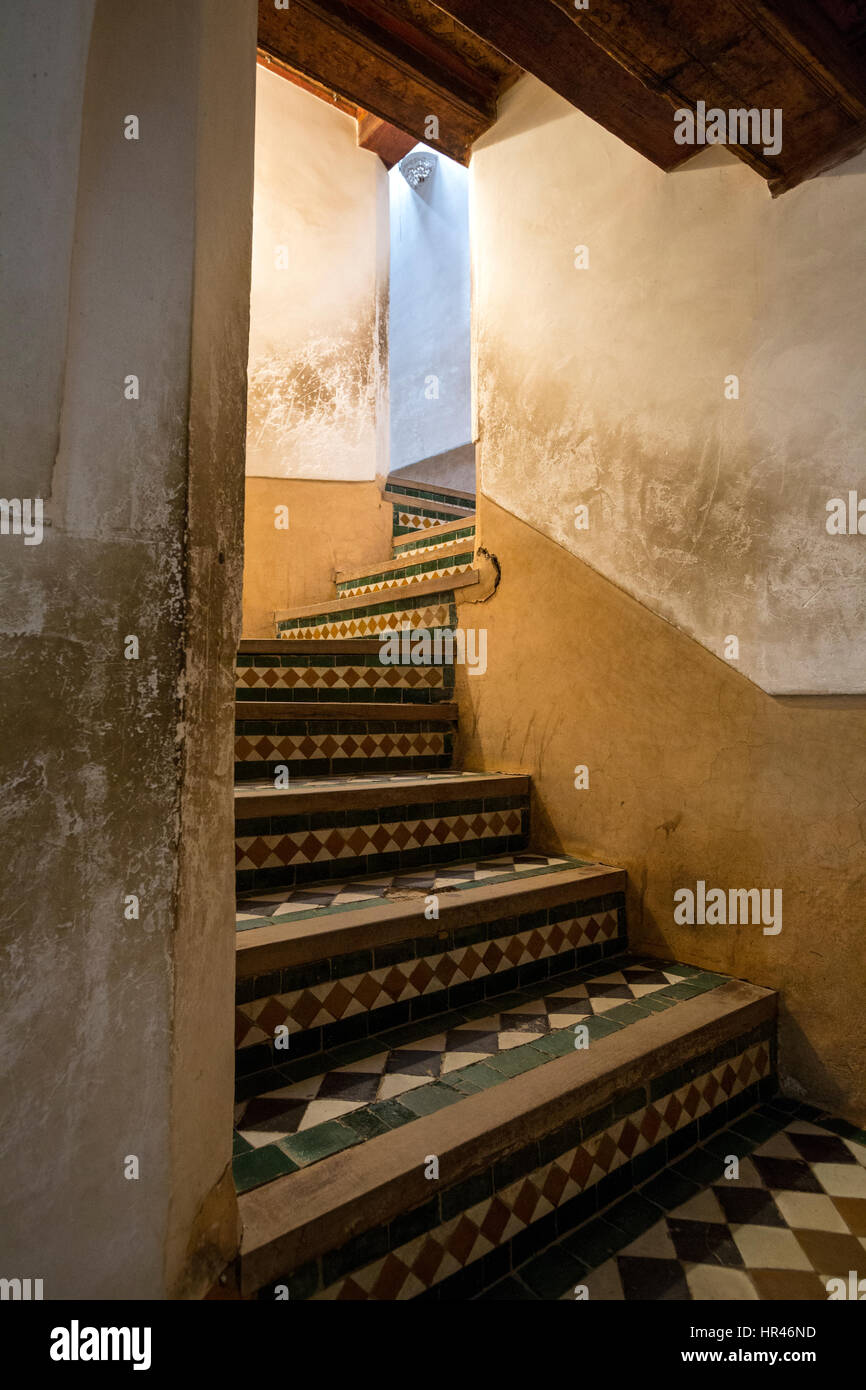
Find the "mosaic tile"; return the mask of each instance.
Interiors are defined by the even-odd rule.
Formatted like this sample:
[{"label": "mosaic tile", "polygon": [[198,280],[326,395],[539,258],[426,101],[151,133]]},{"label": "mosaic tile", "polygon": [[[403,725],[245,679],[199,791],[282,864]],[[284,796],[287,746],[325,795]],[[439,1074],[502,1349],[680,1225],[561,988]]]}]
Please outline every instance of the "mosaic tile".
[{"label": "mosaic tile", "polygon": [[324,732],[305,732],[296,734],[276,733],[261,734],[237,733],[235,739],[235,761],[249,763],[307,763],[313,761],[332,763],[351,760],[402,760],[420,758],[445,759],[450,753],[450,735],[440,729],[379,732],[371,730],[349,733],[336,732],[330,729]]},{"label": "mosaic tile", "polygon": [[[655,961],[624,964],[620,969],[600,968],[554,977],[543,986],[487,1001],[472,1011],[434,1017],[426,1027],[390,1041],[387,1033],[365,1040],[366,1057],[266,1092],[236,1107],[236,1132],[255,1149],[379,1101],[398,1100],[412,1109],[416,1103],[409,1097],[419,1088],[460,1079],[477,1062],[493,1068],[492,1083],[551,1061],[551,1054],[526,1047],[555,1033],[566,1034],[570,1050],[574,1050],[573,1027],[606,1012],[616,1000],[665,991],[679,977],[671,970],[659,970]],[[315,1018],[348,1008],[349,988],[340,980],[326,984],[322,992],[302,991],[291,1003],[311,1027]],[[386,998],[395,998],[428,982],[439,963],[436,958],[411,962],[417,979],[397,968],[379,973]],[[261,1036],[287,1018],[283,1003],[264,999],[257,1017]],[[616,920],[611,913],[594,931],[586,924],[595,940],[601,931],[615,932]],[[515,938],[512,942],[515,957],[529,945]],[[464,1092],[458,1091],[442,1099],[442,1103],[458,1101]]]},{"label": "mosaic tile", "polygon": [[313,886],[302,886],[269,893],[244,895],[238,898],[236,918],[238,931],[269,924],[279,919],[302,920],[329,911],[341,911],[348,907],[375,906],[385,900],[411,899],[462,888],[500,883],[554,871],[590,866],[575,857],[532,854],[527,852],[476,860],[470,859],[451,864],[430,865],[363,878],[351,878]]},{"label": "mosaic tile", "polygon": [[317,699],[332,702],[342,698],[364,702],[383,696],[390,701],[444,699],[454,687],[454,666],[408,666],[379,664],[377,651],[375,662],[324,664],[321,660],[302,663],[297,659],[290,665],[274,665],[257,662],[237,668],[236,697],[239,701],[270,699],[281,701],[298,700],[308,702]]},{"label": "mosaic tile", "polygon": [[[591,1228],[580,1227],[561,1243],[575,1255],[588,1254],[589,1273],[577,1281],[587,1286],[591,1300],[618,1301],[679,1299],[720,1301],[757,1300],[827,1301],[830,1278],[848,1280],[850,1270],[863,1266],[866,1196],[850,1204],[832,1193],[820,1160],[803,1159],[812,1176],[809,1182],[782,1167],[772,1167],[760,1161],[786,1150],[800,1154],[814,1140],[814,1152],[830,1151],[846,1171],[866,1176],[866,1146],[853,1140],[844,1144],[844,1152],[834,1148],[832,1130],[776,1112],[775,1127],[780,1140],[757,1143],[741,1163],[739,1179],[721,1180],[693,1190],[684,1202],[664,1212],[644,1235],[630,1243],[616,1240],[620,1218],[616,1205],[603,1218],[619,1249],[602,1251],[604,1259],[595,1263]],[[749,1127],[747,1116],[717,1137],[721,1148],[734,1153],[731,1137]],[[566,1300],[574,1298],[573,1285],[563,1279],[558,1290],[553,1284],[544,1296]],[[772,1102],[756,1118],[765,1119],[773,1112]],[[522,1282],[526,1273],[521,1267],[513,1277]],[[487,1297],[497,1297],[495,1287]]]},{"label": "mosaic tile", "polygon": [[415,555],[425,555],[435,551],[452,545],[457,541],[470,540],[474,541],[475,535],[475,527],[474,522],[472,525],[456,529],[449,528],[448,532],[441,532],[437,535],[425,538],[420,536],[409,540],[395,542],[392,547],[393,558],[400,559]]},{"label": "mosaic tile", "polygon": [[462,496],[447,489],[415,484],[405,484],[396,482],[385,484],[384,494],[386,501],[396,498],[400,501],[406,499],[416,499],[421,502],[440,503],[472,513],[476,505],[474,497]]},{"label": "mosaic tile", "polygon": [[438,563],[434,557],[414,565],[376,572],[351,580],[337,583],[337,594],[340,598],[379,592],[395,588],[408,588],[417,583],[468,573],[472,567],[474,555],[470,553],[444,558]]},{"label": "mosaic tile", "polygon": [[450,591],[446,591],[444,598],[438,602],[420,600],[416,606],[406,602],[391,602],[386,605],[370,605],[342,612],[330,612],[324,602],[322,614],[279,620],[276,625],[277,637],[298,640],[326,640],[373,637],[407,627],[432,629],[443,628],[456,629],[456,610]]},{"label": "mosaic tile", "polygon": [[[760,1041],[749,1046],[665,1096],[606,1126],[594,1136],[565,1150],[560,1155],[375,1260],[343,1276],[312,1295],[315,1300],[403,1300],[415,1297],[453,1277],[509,1241],[515,1251],[537,1242],[552,1244],[548,1232],[555,1232],[555,1213],[573,1200],[623,1170],[627,1181],[635,1156],[661,1145],[669,1136],[692,1127],[695,1119],[734,1096],[748,1094],[761,1080],[770,1076],[770,1047]],[[689,1296],[680,1260],[667,1258],[663,1255],[645,1256],[635,1252],[629,1258],[633,1261],[655,1258],[656,1297],[661,1283],[668,1296]],[[536,1279],[544,1297],[555,1297],[556,1279],[549,1260],[544,1283]],[[645,1271],[634,1263],[628,1270],[632,1288],[649,1287]],[[571,1279],[575,1267],[568,1260],[559,1260],[560,1275]]]},{"label": "mosaic tile", "polygon": [[[286,1027],[290,1034],[322,1026],[360,1012],[371,1012],[388,1005],[509,970],[535,961],[617,938],[620,929],[617,911],[572,917],[540,926],[417,958],[413,957],[354,975],[343,976],[286,993],[258,998],[236,1008],[236,1047],[245,1048],[273,1037],[277,1027]],[[678,977],[643,973],[639,983],[585,984],[580,988],[593,994],[589,1013],[602,1013],[614,998],[637,998]],[[551,1030],[540,1022],[534,1032],[545,1033]]]}]

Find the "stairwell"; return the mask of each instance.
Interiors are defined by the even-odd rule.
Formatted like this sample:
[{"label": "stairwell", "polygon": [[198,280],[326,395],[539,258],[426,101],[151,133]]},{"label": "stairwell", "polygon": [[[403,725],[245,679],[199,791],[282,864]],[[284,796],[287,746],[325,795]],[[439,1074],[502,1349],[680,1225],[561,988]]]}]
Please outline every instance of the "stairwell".
[{"label": "stairwell", "polygon": [[623,870],[546,851],[531,836],[529,775],[462,771],[451,766],[457,719],[453,664],[382,664],[380,636],[398,628],[455,628],[459,601],[489,580],[475,551],[473,497],[440,488],[387,489],[394,511],[393,555],[376,570],[338,574],[333,599],[275,616],[275,639],[243,641],[237,660],[236,760],[237,952],[237,1093],[234,1167],[244,1231],[238,1278],[242,1296],[341,1299],[471,1298],[497,1287],[563,1237],[572,1242],[562,1268],[575,1277],[591,1265],[575,1254],[586,1226],[776,1092],[774,993],[684,963],[651,959],[629,952]]}]

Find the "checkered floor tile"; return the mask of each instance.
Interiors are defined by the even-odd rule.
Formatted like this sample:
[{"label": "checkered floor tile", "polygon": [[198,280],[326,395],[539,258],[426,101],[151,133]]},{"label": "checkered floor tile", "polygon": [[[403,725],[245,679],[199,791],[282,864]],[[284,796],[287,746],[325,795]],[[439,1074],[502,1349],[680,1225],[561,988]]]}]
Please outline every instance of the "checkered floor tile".
[{"label": "checkered floor tile", "polygon": [[[841,1279],[847,1287],[852,1269],[862,1278],[866,1263],[866,1135],[841,1122],[780,1099],[750,1113],[622,1203],[562,1239],[485,1296],[574,1299],[577,1285],[586,1285],[590,1301],[677,1300],[737,1301],[741,1300],[826,1301],[834,1288],[827,1281]],[[729,1155],[739,1156],[739,1175],[726,1177],[725,1164]]]},{"label": "checkered floor tile", "polygon": [[411,870],[278,890],[270,893],[242,895],[237,902],[237,929],[241,930],[283,919],[302,920],[323,912],[369,905],[374,906],[381,901],[410,899],[472,886],[502,882],[532,874],[592,866],[572,857],[520,853],[486,859],[460,861],[452,865],[429,865]]},{"label": "checkered floor tile", "polygon": [[500,1002],[488,1000],[490,1012],[444,1025],[441,1019],[419,1027],[421,1037],[376,1051],[376,1040],[370,1040],[370,1056],[263,1094],[236,1107],[236,1128],[241,1137],[255,1149],[378,1102],[391,1100],[446,1077],[456,1071],[530,1042],[535,1038],[563,1030],[632,1001],[682,983],[682,972],[660,968],[656,961],[624,963],[618,970],[599,968],[597,973],[582,971],[554,978],[544,993],[525,991]]}]

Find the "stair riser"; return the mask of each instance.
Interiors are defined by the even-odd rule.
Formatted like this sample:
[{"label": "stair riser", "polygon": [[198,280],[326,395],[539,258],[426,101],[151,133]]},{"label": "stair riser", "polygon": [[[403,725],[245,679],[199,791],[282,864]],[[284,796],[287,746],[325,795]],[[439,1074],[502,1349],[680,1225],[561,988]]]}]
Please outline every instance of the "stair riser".
[{"label": "stair riser", "polygon": [[451,766],[454,726],[437,721],[321,720],[313,718],[305,720],[255,721],[236,720],[235,781],[255,780],[275,776],[280,768],[288,768],[289,778],[351,774],[373,774],[381,772],[444,769]]},{"label": "stair riser", "polygon": [[411,501],[423,507],[440,505],[472,512],[476,504],[475,494],[464,494],[453,492],[446,488],[407,484],[406,485],[387,483],[384,490],[385,500],[394,502],[395,498],[398,504]]},{"label": "stair riser", "polygon": [[[236,1003],[237,1072],[240,1077],[363,1037],[546,980],[626,949],[625,894],[616,893],[597,898],[570,902],[512,917],[502,916],[458,930],[405,941],[294,967],[238,982]],[[273,1046],[275,1031],[280,1025],[289,1029],[288,1048]]]},{"label": "stair riser", "polygon": [[239,893],[338,877],[382,873],[467,857],[491,856],[526,848],[529,831],[529,797],[521,796],[383,807],[378,811],[367,809],[349,812],[325,811],[317,815],[276,816],[236,821],[236,883]]},{"label": "stair riser", "polygon": [[452,590],[446,590],[428,597],[420,596],[413,601],[409,593],[402,597],[385,599],[380,602],[369,602],[347,609],[330,611],[323,605],[323,612],[300,618],[280,619],[276,625],[277,635],[284,638],[307,640],[330,640],[348,638],[378,637],[404,627],[443,628],[454,630],[457,626],[456,607]]},{"label": "stair riser", "polygon": [[416,557],[420,560],[435,556],[437,552],[458,542],[467,550],[471,548],[474,554],[476,529],[474,524],[467,526],[459,526],[455,529],[426,536],[422,535],[395,540],[392,546],[392,555],[395,560]]},{"label": "stair riser", "polygon": [[416,531],[430,528],[455,519],[454,513],[425,506],[409,510],[402,506],[394,505],[393,528],[392,535],[398,537]]},{"label": "stair riser", "polygon": [[376,653],[349,661],[312,655],[303,658],[266,655],[245,658],[245,664],[238,664],[236,675],[236,697],[239,702],[275,701],[367,703],[372,702],[411,704],[435,703],[453,698],[454,684],[454,665],[430,666],[384,666]]},{"label": "stair riser", "polygon": [[[578,1095],[573,1111],[563,1123],[562,1101],[550,1110],[551,1125],[526,1144],[494,1133],[486,1161],[458,1183],[428,1183],[429,1194],[381,1224],[374,1224],[300,1265],[292,1261],[277,1275],[278,1252],[269,1252],[250,1260],[243,1273],[249,1288],[260,1284],[260,1298],[273,1299],[275,1282],[287,1284],[293,1299],[397,1301],[415,1297],[467,1299],[474,1296],[551,1243],[623,1197],[750,1108],[777,1093],[775,1021],[768,1019],[700,1052],[669,1071],[657,1066],[619,1091],[600,1109],[589,1109],[585,1094]],[[418,1170],[423,1175],[425,1152],[437,1152],[430,1125],[420,1120]],[[440,1173],[448,1170],[448,1155],[439,1148]],[[414,1174],[410,1183],[416,1193],[421,1186]],[[273,1272],[262,1280],[269,1263]]]},{"label": "stair riser", "polygon": [[338,597],[360,596],[371,593],[406,589],[417,583],[438,579],[443,579],[466,573],[472,568],[475,553],[471,550],[452,556],[444,557],[437,562],[434,551],[427,560],[419,560],[411,566],[379,570],[355,579],[340,581],[336,585]]}]

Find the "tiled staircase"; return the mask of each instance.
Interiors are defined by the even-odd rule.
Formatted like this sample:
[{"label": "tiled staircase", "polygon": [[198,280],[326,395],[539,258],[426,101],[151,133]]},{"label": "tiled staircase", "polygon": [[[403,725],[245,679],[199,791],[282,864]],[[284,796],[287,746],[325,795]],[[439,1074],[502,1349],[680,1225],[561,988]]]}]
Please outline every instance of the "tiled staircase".
[{"label": "tiled staircase", "polygon": [[[623,871],[535,846],[530,833],[530,778],[522,773],[473,773],[450,767],[457,716],[450,665],[382,665],[377,636],[399,626],[454,626],[457,586],[481,582],[473,560],[472,498],[413,487],[413,496],[395,495],[395,551],[375,569],[337,576],[337,596],[303,612],[276,615],[278,639],[244,642],[238,658],[237,757],[237,1086],[235,1168],[244,1232],[237,1280],[242,1296],[342,1299],[470,1298],[509,1279],[514,1271],[602,1212],[775,1091],[775,994],[686,964],[648,959],[628,952]],[[414,532],[402,527],[412,501]]]}]

